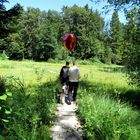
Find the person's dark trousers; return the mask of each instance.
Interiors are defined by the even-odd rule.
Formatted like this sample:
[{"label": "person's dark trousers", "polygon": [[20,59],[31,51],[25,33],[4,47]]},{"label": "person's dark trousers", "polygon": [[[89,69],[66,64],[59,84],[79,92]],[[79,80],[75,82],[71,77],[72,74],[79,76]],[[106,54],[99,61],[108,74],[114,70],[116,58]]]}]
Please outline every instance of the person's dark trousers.
[{"label": "person's dark trousers", "polygon": [[73,101],[76,101],[77,94],[78,86],[78,82],[69,82],[69,93],[72,93],[73,91]]},{"label": "person's dark trousers", "polygon": [[61,80],[61,84],[64,85],[64,82],[68,87],[69,81],[69,79],[67,78],[62,78]]}]

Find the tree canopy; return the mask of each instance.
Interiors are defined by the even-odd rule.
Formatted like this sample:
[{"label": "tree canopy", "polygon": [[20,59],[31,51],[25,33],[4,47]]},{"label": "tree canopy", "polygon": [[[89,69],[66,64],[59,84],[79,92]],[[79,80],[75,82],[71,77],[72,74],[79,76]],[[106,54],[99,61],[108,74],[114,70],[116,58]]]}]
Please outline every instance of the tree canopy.
[{"label": "tree canopy", "polygon": [[[138,82],[139,80],[140,67],[139,62],[139,53],[140,49],[139,44],[140,40],[140,10],[137,6],[132,9],[126,13],[126,17],[127,23],[125,24],[121,23],[118,14],[118,10],[116,7],[113,13],[110,24],[110,28],[107,27],[103,17],[101,15],[98,10],[91,9],[88,5],[81,7],[74,5],[70,7],[66,6],[62,7],[62,11],[58,12],[53,10],[43,11],[37,8],[29,7],[25,10],[18,4],[9,10],[6,10],[4,3],[8,1],[5,0],[0,0],[0,53],[4,52],[11,59],[30,59],[38,61],[47,61],[50,59],[60,60],[65,59],[68,55],[73,56],[78,59],[87,60],[92,60],[97,59],[103,63],[116,64],[125,64],[130,71],[131,78]],[[66,49],[61,41],[62,36],[68,33],[73,33],[76,37],[77,42],[74,51],[70,52]],[[118,6],[129,4],[138,5],[140,1],[124,1],[110,0],[109,3],[113,5]]]},{"label": "tree canopy", "polygon": [[14,30],[13,29],[11,26],[8,25],[12,22],[14,22],[14,21],[17,17],[18,16],[20,15],[22,8],[19,4],[17,4],[12,8],[8,10],[7,11],[4,5],[5,2],[9,2],[6,0],[0,0],[0,38],[2,38],[8,35],[8,33],[9,33]]}]

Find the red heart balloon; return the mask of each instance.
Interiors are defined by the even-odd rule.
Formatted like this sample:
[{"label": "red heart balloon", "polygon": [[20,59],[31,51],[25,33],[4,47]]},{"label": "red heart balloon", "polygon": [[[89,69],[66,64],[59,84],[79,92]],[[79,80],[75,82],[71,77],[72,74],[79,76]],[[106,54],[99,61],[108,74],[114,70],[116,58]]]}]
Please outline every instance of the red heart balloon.
[{"label": "red heart balloon", "polygon": [[75,48],[76,44],[76,36],[75,38],[74,34],[67,34],[63,36],[63,41],[66,48],[70,51],[71,51]]}]

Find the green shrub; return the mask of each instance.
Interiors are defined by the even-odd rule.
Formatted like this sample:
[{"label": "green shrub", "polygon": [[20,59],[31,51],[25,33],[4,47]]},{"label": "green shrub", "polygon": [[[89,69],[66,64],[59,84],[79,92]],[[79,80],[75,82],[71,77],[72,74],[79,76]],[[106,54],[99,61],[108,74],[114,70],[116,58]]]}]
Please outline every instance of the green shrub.
[{"label": "green shrub", "polygon": [[[10,102],[10,106],[12,111],[10,115],[10,117],[6,125],[6,131],[4,130],[2,134],[0,132],[1,137],[3,137],[8,140],[15,139],[13,140],[26,139],[36,140],[40,139],[45,140],[49,140],[50,138],[50,131],[49,129],[51,125],[55,118],[54,112],[55,110],[55,99],[53,93],[56,94],[54,93],[53,82],[52,84],[50,83],[40,84],[36,86],[32,87],[32,90],[28,90],[23,81],[22,82],[19,78],[13,77],[9,77],[7,81],[7,83],[9,90],[13,93],[12,98]],[[0,98],[1,100],[1,95]]]},{"label": "green shrub", "polygon": [[9,101],[9,99],[12,95],[12,93],[8,92],[6,89],[6,78],[5,78],[1,76],[0,75],[0,136],[2,137],[1,135],[6,134],[7,129],[6,126],[10,119],[11,113],[12,113],[12,109],[10,107],[8,103]]},{"label": "green shrub", "polygon": [[59,61],[51,58],[50,57],[47,61],[47,62],[52,63],[57,63]]},{"label": "green shrub", "polygon": [[78,63],[82,65],[88,65],[93,64],[88,60],[78,60]]},{"label": "green shrub", "polygon": [[102,64],[102,62],[96,57],[92,57],[94,58],[91,58],[88,60],[95,64]]},{"label": "green shrub", "polygon": [[4,94],[6,90],[5,79],[4,77],[0,76],[0,95]]},{"label": "green shrub", "polygon": [[6,54],[4,50],[3,53],[0,53],[0,60],[8,60],[8,58],[9,58]]},{"label": "green shrub", "polygon": [[104,96],[95,96],[88,94],[85,96],[84,92],[83,96],[80,100],[79,98],[79,114],[82,120],[83,124],[83,128],[85,133],[85,137],[90,140],[127,140],[138,140],[140,137],[140,128],[139,117],[139,113],[135,111],[130,107],[125,104],[120,103],[113,100],[108,97]]}]

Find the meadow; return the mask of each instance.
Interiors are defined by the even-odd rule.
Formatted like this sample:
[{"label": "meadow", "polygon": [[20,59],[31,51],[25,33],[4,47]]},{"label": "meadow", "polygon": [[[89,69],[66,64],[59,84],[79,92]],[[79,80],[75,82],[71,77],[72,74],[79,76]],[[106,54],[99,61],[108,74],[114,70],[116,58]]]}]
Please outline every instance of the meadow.
[{"label": "meadow", "polygon": [[[56,95],[60,85],[58,78],[59,72],[62,66],[66,62],[56,63],[41,62],[25,61],[0,61],[0,71],[1,79],[0,86],[2,87],[0,91],[1,112],[1,116],[0,138],[10,140],[47,140],[52,139],[51,136],[50,127],[52,126],[55,119]],[[78,97],[77,103],[79,107],[77,112],[78,116],[81,121],[83,128],[83,135],[84,139],[93,140],[138,140],[140,136],[139,106],[138,104],[140,97],[138,88],[134,86],[127,84],[129,80],[126,75],[125,70],[122,66],[111,65],[97,64],[79,61],[79,66],[81,73],[81,79],[79,84]]]}]

